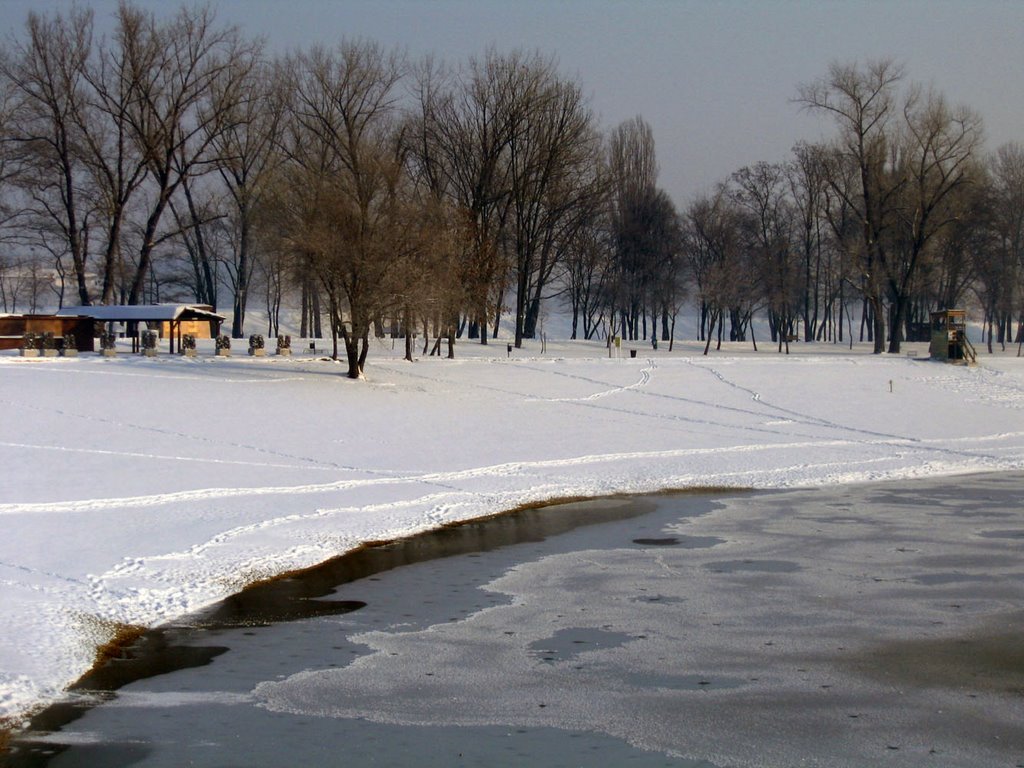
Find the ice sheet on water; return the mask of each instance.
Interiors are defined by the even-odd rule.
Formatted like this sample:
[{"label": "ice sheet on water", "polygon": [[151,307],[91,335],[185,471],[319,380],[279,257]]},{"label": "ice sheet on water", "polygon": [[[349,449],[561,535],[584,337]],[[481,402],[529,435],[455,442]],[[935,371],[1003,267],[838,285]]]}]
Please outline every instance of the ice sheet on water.
[{"label": "ice sheet on water", "polygon": [[[624,536],[608,548],[552,554],[515,566],[485,586],[509,599],[456,620],[410,631],[375,630],[352,637],[371,651],[343,668],[307,671],[257,686],[254,698],[271,711],[437,727],[498,725],[597,731],[646,749],[733,765],[791,764],[797,757],[808,765],[865,765],[891,751],[912,763],[935,749],[945,757],[934,764],[964,767],[1018,732],[1012,711],[981,690],[969,700],[958,686],[904,687],[896,698],[887,679],[869,674],[874,646],[896,638],[941,635],[955,645],[957,633],[1002,614],[1009,593],[1019,594],[1024,585],[1005,556],[1005,541],[970,536],[984,522],[969,518],[936,526],[936,498],[949,497],[953,488],[920,483],[913,492],[875,506],[871,488],[843,489],[830,494],[870,512],[871,530],[861,537],[847,537],[844,527],[818,523],[829,494],[801,492],[742,499],[686,524],[693,535],[717,535],[727,543],[707,549],[622,546]],[[929,557],[969,550],[973,558],[962,561],[963,581],[922,580]],[[984,477],[958,491],[966,501],[989,494]],[[996,516],[1014,503],[1012,494],[989,507]]]},{"label": "ice sheet on water", "polygon": [[[506,725],[600,730],[643,746],[658,739],[636,730],[640,720],[654,730],[672,728],[672,715],[662,714],[665,692],[679,686],[678,676],[665,677],[662,665],[666,654],[677,657],[679,676],[689,672],[697,682],[712,675],[690,665],[685,657],[686,625],[692,620],[683,597],[687,584],[667,570],[663,552],[638,554],[637,550],[616,549],[556,555],[519,566],[488,585],[488,589],[512,596],[512,603],[486,608],[461,621],[435,625],[418,632],[372,631],[353,638],[374,650],[341,669],[305,672],[282,681],[262,683],[255,694],[269,709],[342,717],[365,717],[376,721],[412,725]],[[646,581],[657,579],[660,601],[643,603],[636,600]]]}]

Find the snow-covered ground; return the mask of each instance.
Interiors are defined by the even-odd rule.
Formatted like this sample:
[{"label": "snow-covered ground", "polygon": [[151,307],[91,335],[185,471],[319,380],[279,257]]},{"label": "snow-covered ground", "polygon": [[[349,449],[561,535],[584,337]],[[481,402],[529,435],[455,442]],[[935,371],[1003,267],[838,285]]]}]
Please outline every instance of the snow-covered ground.
[{"label": "snow-covered ground", "polygon": [[805,487],[872,480],[1024,469],[1024,360],[1010,350],[969,369],[924,361],[925,345],[910,345],[907,356],[871,355],[866,347],[795,344],[789,357],[739,344],[702,358],[698,344],[677,345],[673,353],[638,343],[611,357],[602,344],[549,342],[544,356],[536,342],[508,356],[504,340],[486,347],[460,342],[455,361],[424,357],[413,364],[401,361],[402,342],[387,341],[371,354],[364,382],[347,380],[341,364],[305,356],[216,359],[208,347],[197,358],[84,355],[80,358],[31,360],[0,352],[0,716],[14,721],[31,707],[54,698],[93,663],[94,649],[121,624],[154,625],[198,609],[255,580],[322,561],[369,540],[391,538],[545,499],[696,486]]}]

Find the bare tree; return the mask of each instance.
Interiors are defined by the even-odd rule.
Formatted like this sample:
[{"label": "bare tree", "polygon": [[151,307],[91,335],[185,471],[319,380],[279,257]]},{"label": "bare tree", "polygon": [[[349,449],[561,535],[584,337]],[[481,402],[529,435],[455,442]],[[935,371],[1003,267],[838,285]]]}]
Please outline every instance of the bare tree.
[{"label": "bare tree", "polygon": [[804,342],[810,342],[820,337],[826,323],[819,322],[824,310],[823,299],[828,293],[826,283],[831,275],[826,263],[825,209],[827,164],[820,147],[802,143],[793,148],[793,158],[786,166],[786,177],[795,214],[793,241],[799,255],[802,282],[798,298],[804,326]]},{"label": "bare tree", "polygon": [[92,38],[93,18],[89,11],[73,7],[67,17],[59,15],[49,17],[31,12],[26,23],[26,41],[15,43],[11,51],[0,58],[0,71],[16,99],[16,114],[5,131],[5,142],[19,148],[20,181],[32,202],[37,219],[47,223],[33,227],[34,231],[54,235],[65,242],[73,263],[79,300],[85,306],[92,300],[87,282],[88,230],[96,205],[88,185],[89,175],[79,152],[81,141],[80,129],[85,111],[85,73],[93,48]]},{"label": "bare tree", "polygon": [[752,266],[763,297],[767,302],[772,339],[778,342],[780,353],[784,346],[788,355],[788,343],[793,332],[794,308],[799,296],[799,283],[797,279],[797,265],[792,247],[793,207],[788,197],[786,171],[783,165],[760,162],[752,166],[743,168],[733,174],[730,195],[737,207],[745,213],[742,220],[748,253],[754,257]]},{"label": "bare tree", "polygon": [[857,214],[861,231],[866,296],[872,307],[874,324],[874,352],[884,351],[885,315],[883,310],[888,236],[893,223],[892,210],[902,186],[902,180],[892,176],[888,165],[892,122],[898,115],[896,90],[904,71],[890,60],[869,61],[863,69],[857,65],[831,64],[827,77],[798,87],[799,101],[805,108],[830,114],[837,121],[840,133],[835,148],[856,168],[859,184],[853,188],[829,181],[834,193],[845,197],[850,210]]},{"label": "bare tree", "polygon": [[175,225],[174,235],[176,242],[180,243],[187,258],[186,276],[181,280],[188,285],[194,301],[217,308],[225,252],[231,239],[226,222],[229,212],[222,190],[214,189],[212,184],[186,179],[181,182],[178,198],[172,197],[168,203]]},{"label": "bare tree", "polygon": [[507,155],[512,133],[519,53],[511,60],[491,49],[482,58],[472,57],[451,88],[442,88],[425,117],[428,122],[427,130],[440,160],[435,165],[446,177],[444,184],[446,194],[453,198],[466,223],[463,229],[468,235],[464,256],[464,267],[458,272],[466,288],[471,337],[478,336],[482,344],[488,344],[488,318],[500,315],[509,265],[505,239],[505,229],[511,202]]},{"label": "bare tree", "polygon": [[[101,42],[94,57],[83,67],[83,76],[88,85],[87,96],[81,108],[74,111],[75,122],[82,139],[80,149],[83,161],[88,168],[102,205],[99,226],[103,234],[101,261],[100,303],[109,305],[117,300],[116,292],[125,279],[124,235],[131,211],[130,205],[147,178],[149,165],[146,153],[133,132],[131,112],[142,83],[142,74],[133,65],[129,52],[129,40],[123,27],[119,27],[112,44]],[[122,19],[133,14],[128,6],[122,6]]]},{"label": "bare tree", "polygon": [[277,150],[276,141],[283,115],[283,100],[279,88],[275,87],[268,66],[258,66],[245,73],[240,90],[242,98],[225,100],[225,114],[222,123],[214,126],[212,136],[215,153],[215,164],[227,190],[233,206],[231,220],[235,232],[233,254],[230,272],[234,296],[232,334],[236,339],[244,336],[244,322],[250,282],[256,265],[254,255],[253,218],[268,179],[281,156]]},{"label": "bare tree", "polygon": [[608,287],[612,277],[613,247],[606,216],[596,216],[575,232],[568,245],[566,257],[563,262],[561,281],[564,287],[564,294],[571,310],[571,339],[577,339],[582,330],[582,338],[591,340],[604,322],[609,304]]},{"label": "bare tree", "polygon": [[420,228],[409,227],[409,247],[401,289],[395,298],[399,304],[400,329],[405,338],[405,359],[413,361],[413,338],[416,327],[423,326],[425,353],[429,335],[429,321],[433,317],[439,343],[442,336],[448,340],[448,356],[453,359],[462,310],[475,310],[475,295],[471,287],[476,277],[472,256],[477,250],[468,223],[469,218],[456,193],[455,168],[456,158],[451,151],[453,90],[455,85],[451,71],[429,55],[414,67],[411,90],[414,101],[401,130],[404,159],[414,191],[414,209],[419,208]]},{"label": "bare tree", "polygon": [[19,187],[21,168],[15,148],[14,134],[16,121],[21,118],[17,115],[18,103],[15,85],[3,76],[2,64],[5,54],[0,47],[0,242],[16,242],[21,222],[25,219],[26,209],[23,191]]},{"label": "bare tree", "polygon": [[701,339],[706,341],[704,355],[708,352],[717,327],[718,332],[717,349],[721,346],[725,312],[729,312],[735,319],[733,333],[749,324],[756,304],[756,278],[745,259],[745,251],[742,245],[742,217],[725,186],[721,184],[712,195],[698,197],[687,208],[683,218],[683,253],[700,301],[701,318],[700,331]]},{"label": "bare tree", "polygon": [[416,176],[437,194],[450,198],[466,223],[459,229],[467,234],[461,267],[452,273],[465,287],[465,301],[471,320],[469,333],[487,344],[489,316],[494,315],[496,332],[506,286],[511,275],[515,287],[516,345],[536,334],[541,305],[559,263],[570,248],[574,232],[585,224],[600,193],[597,173],[599,140],[579,85],[560,77],[551,58],[515,52],[502,56],[492,49],[481,58],[473,58],[462,72],[451,77],[429,63],[420,73],[416,88],[419,105],[411,148],[416,158]]},{"label": "bare tree", "polygon": [[904,104],[902,129],[892,172],[900,181],[900,194],[896,200],[896,246],[884,252],[886,258],[883,264],[893,302],[889,352],[899,352],[903,328],[918,270],[929,248],[938,235],[954,225],[961,210],[957,200],[975,180],[973,165],[982,136],[980,118],[968,108],[951,109],[941,95],[933,91],[925,93],[914,87]]},{"label": "bare tree", "polygon": [[662,289],[671,273],[671,261],[677,229],[675,208],[668,196],[657,187],[657,167],[653,134],[649,125],[640,116],[619,125],[612,133],[608,142],[608,161],[610,185],[610,220],[615,246],[614,278],[611,296],[614,307],[609,310],[620,315],[623,332],[632,340],[647,335],[648,312],[652,313],[652,330],[656,328],[657,306]]},{"label": "bare tree", "polygon": [[158,245],[161,221],[172,197],[188,178],[209,168],[214,141],[229,124],[245,94],[245,84],[256,59],[257,47],[244,40],[236,27],[218,27],[210,8],[182,9],[168,21],[159,22],[153,15],[123,4],[118,11],[119,43],[135,87],[126,117],[134,141],[145,158],[152,183],[142,237],[128,299],[130,305],[140,302],[156,245]]},{"label": "bare tree", "polygon": [[523,338],[534,338],[544,291],[572,235],[591,214],[594,199],[600,195],[594,173],[598,163],[599,138],[578,84],[558,78],[552,62],[536,59],[524,67],[516,67],[522,75],[516,86],[521,89],[513,109],[513,128],[508,151],[509,176],[511,199],[510,235],[515,253],[516,301],[515,346],[521,347]]},{"label": "bare tree", "polygon": [[639,198],[647,194],[657,185],[658,170],[653,132],[649,124],[639,115],[622,123],[613,130],[609,138],[608,154],[609,158],[609,170],[614,183],[615,203],[620,205],[629,198]]},{"label": "bare tree", "polygon": [[974,250],[974,266],[979,277],[975,287],[985,314],[984,320],[988,326],[988,345],[991,353],[994,329],[1001,344],[1014,337],[1013,324],[1017,324],[1016,341],[1024,340],[1024,147],[1015,143],[1000,146],[988,161],[987,182],[984,188],[985,227],[983,239]]},{"label": "bare tree", "polygon": [[403,171],[396,128],[395,89],[405,68],[401,57],[374,44],[344,42],[332,53],[318,47],[292,58],[288,65],[293,96],[288,117],[294,124],[295,138],[290,149],[289,170],[297,197],[306,203],[295,208],[301,215],[289,221],[290,237],[297,251],[307,256],[330,301],[333,332],[344,341],[350,378],[361,378],[365,363],[371,324],[385,299],[395,292],[389,280],[395,276],[393,226],[400,216]]}]

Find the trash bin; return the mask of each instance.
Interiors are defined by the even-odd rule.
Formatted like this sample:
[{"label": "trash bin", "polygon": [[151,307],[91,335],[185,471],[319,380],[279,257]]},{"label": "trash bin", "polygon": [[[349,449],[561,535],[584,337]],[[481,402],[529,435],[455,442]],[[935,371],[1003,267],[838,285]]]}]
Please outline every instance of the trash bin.
[{"label": "trash bin", "polygon": [[634,349],[630,349],[630,357],[632,358],[636,358],[637,351]]}]

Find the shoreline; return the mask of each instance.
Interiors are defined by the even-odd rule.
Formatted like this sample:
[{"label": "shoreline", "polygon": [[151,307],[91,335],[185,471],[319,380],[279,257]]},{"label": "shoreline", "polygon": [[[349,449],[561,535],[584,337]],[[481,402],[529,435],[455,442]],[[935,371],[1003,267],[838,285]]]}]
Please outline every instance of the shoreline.
[{"label": "shoreline", "polygon": [[[548,518],[568,535],[547,540],[538,527],[509,515],[388,543],[379,543],[363,553],[408,567],[331,585],[288,579],[265,586],[279,592],[271,606],[265,593],[253,605],[225,604],[219,618],[200,616],[181,629],[180,672],[141,682],[124,693],[121,705],[82,711],[88,720],[62,737],[60,732],[38,743],[48,751],[95,733],[97,750],[118,748],[101,723],[141,719],[133,743],[175,744],[174,728],[205,745],[215,734],[190,734],[205,717],[203,700],[221,717],[241,718],[224,735],[262,731],[251,719],[288,730],[315,713],[318,731],[341,729],[351,750],[368,749],[385,734],[442,734],[447,743],[484,749],[497,734],[494,725],[552,745],[579,734],[575,711],[599,717],[591,726],[645,751],[679,753],[711,764],[791,765],[796,756],[810,754],[807,765],[867,765],[864,750],[896,750],[895,765],[924,765],[918,761],[931,745],[936,766],[997,765],[992,756],[1013,749],[1020,735],[1008,713],[1018,707],[1024,678],[1024,647],[1007,631],[1024,619],[1017,607],[1023,584],[1015,568],[1014,543],[1023,535],[1014,506],[1024,473],[977,473],[960,477],[728,495],[663,496],[638,509],[633,497],[553,507]],[[721,727],[747,734],[749,745],[771,745],[773,753],[789,756],[755,762],[742,743],[722,748]],[[853,756],[830,761],[819,756],[847,747]],[[574,527],[564,514],[570,511],[595,525]],[[507,674],[491,683],[473,683],[474,675]],[[627,706],[637,717],[621,721],[615,707]],[[657,657],[679,659],[679,666],[658,667]],[[625,657],[633,661],[606,668],[600,661]],[[813,736],[825,729],[832,736],[815,748]],[[207,671],[193,668],[232,651]],[[424,539],[438,538],[444,552],[424,546]],[[782,723],[757,736],[772,716]],[[792,742],[781,754],[780,728]],[[581,679],[584,702],[572,703]],[[250,669],[255,648],[264,664]],[[524,546],[506,547],[510,533]]]},{"label": "shoreline", "polygon": [[[496,519],[568,505],[601,502],[625,502],[650,497],[695,495],[699,497],[732,494],[762,494],[821,489],[816,487],[762,488],[718,486],[668,487],[654,491],[623,492],[593,496],[569,496],[524,503],[503,511],[472,518],[442,523],[436,527],[393,539],[368,540],[347,551],[312,565],[283,571],[276,575],[260,578],[206,607],[155,626],[119,625],[110,638],[96,646],[96,662],[67,686],[60,700],[38,702],[22,713],[0,719],[0,755],[5,754],[5,745],[23,733],[35,729],[40,717],[51,723],[46,714],[49,709],[63,710],[77,705],[62,698],[80,691],[113,691],[135,680],[151,676],[148,672],[132,672],[134,662],[139,651],[132,646],[142,643],[144,647],[143,654],[165,648],[164,633],[187,632],[201,627],[234,626],[204,617],[221,615],[222,607],[239,606],[230,610],[250,617],[264,610],[251,608],[265,599],[282,599],[282,595],[275,595],[283,584],[303,581],[311,577],[318,583],[330,582],[334,577],[319,578],[321,574],[351,571],[352,575],[332,583],[322,593],[286,596],[285,600],[307,600],[321,596],[335,586],[382,572],[405,563],[380,566],[379,570],[368,570],[362,560],[384,551],[450,530],[484,525]],[[898,483],[911,481],[1004,474],[1000,472],[967,472],[962,474],[934,475],[918,478],[901,478],[843,484],[848,487]],[[606,521],[581,521],[550,535],[555,535],[575,527]],[[290,618],[260,620],[266,623]],[[252,621],[251,617],[235,620]]]},{"label": "shoreline", "polygon": [[[743,494],[757,492],[746,488],[703,487],[697,488],[667,488],[651,493],[620,493],[591,497],[574,496],[522,504],[508,510],[450,523],[393,540],[365,541],[353,549],[316,564],[255,581],[235,593],[199,611],[153,627],[127,626],[97,650],[97,663],[66,688],[66,700],[43,702],[22,718],[23,725],[0,727],[0,756],[27,731],[53,731],[76,720],[95,704],[74,699],[112,692],[135,681],[172,671],[173,665],[151,662],[175,646],[175,640],[200,630],[264,625],[314,616],[340,614],[363,607],[351,602],[318,600],[336,587],[408,564],[497,548],[559,535],[575,528],[644,515],[651,510],[642,503],[643,498],[686,496],[709,498],[728,493]],[[211,661],[216,655],[196,657],[184,654],[176,660],[181,669]],[[502,524],[497,532],[470,533],[460,540],[448,536],[480,529],[497,522]],[[422,543],[440,538],[446,538],[438,552],[420,552]],[[586,512],[571,512],[560,520],[557,507],[588,506]],[[512,525],[517,518],[525,518],[523,526]],[[541,519],[544,512],[554,512],[550,519]],[[607,508],[589,509],[604,504]]]}]

